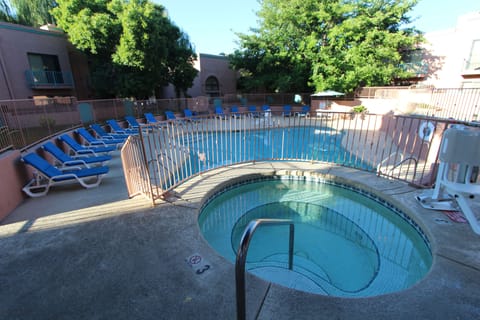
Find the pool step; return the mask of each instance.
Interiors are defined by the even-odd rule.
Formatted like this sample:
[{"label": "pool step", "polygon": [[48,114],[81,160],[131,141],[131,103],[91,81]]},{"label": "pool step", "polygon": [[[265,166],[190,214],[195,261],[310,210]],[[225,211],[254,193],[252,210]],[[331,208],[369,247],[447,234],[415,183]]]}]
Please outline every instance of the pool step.
[{"label": "pool step", "polygon": [[284,254],[276,254],[266,258],[259,262],[247,263],[247,270],[252,273],[260,277],[285,286],[294,289],[318,294],[329,295],[333,290],[337,290],[332,284],[327,272],[319,266],[308,259],[295,255],[294,260],[293,270],[288,270],[288,255]]},{"label": "pool step", "polygon": [[288,269],[288,255],[284,254],[274,254],[258,262],[247,262],[247,271],[269,281],[294,289],[311,293],[336,296],[358,296],[363,290],[352,292],[342,290],[339,284],[334,284],[328,273],[328,271],[310,260],[298,255],[294,255],[293,271]]}]

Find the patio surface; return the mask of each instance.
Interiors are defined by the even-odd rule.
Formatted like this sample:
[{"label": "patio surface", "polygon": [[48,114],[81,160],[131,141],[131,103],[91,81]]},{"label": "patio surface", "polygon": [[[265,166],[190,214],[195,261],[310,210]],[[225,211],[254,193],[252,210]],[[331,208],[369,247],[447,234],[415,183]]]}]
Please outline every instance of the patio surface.
[{"label": "patio surface", "polygon": [[[140,196],[128,200],[119,154],[110,165],[111,171],[98,188],[88,189],[66,186],[54,188],[46,197],[28,199],[0,224],[0,319],[235,319],[236,311],[234,266],[216,253],[201,236],[197,222],[198,211],[203,199],[221,183],[246,174],[269,174],[278,173],[307,174],[311,171],[350,180],[356,185],[365,185],[373,193],[381,193],[394,204],[412,213],[431,241],[433,254],[433,265],[426,277],[413,287],[404,291],[375,297],[350,299],[322,296],[296,291],[266,282],[253,276],[247,276],[247,319],[480,319],[480,236],[474,234],[468,224],[454,223],[440,212],[423,209],[414,198],[422,192],[403,183],[379,178],[373,174],[342,167],[307,163],[267,163],[245,164],[215,170],[194,178],[175,190],[172,203],[165,202],[153,207],[150,201]],[[186,258],[199,253],[212,267],[199,275],[186,263]]]}]

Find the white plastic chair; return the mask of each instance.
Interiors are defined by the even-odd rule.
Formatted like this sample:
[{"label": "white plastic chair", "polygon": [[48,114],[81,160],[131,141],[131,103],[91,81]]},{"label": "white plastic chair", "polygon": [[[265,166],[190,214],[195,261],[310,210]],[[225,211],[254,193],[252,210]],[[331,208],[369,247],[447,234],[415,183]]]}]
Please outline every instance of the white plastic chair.
[{"label": "white plastic chair", "polygon": [[453,126],[445,131],[443,137],[439,155],[440,163],[435,186],[431,200],[438,200],[442,198],[444,193],[453,196],[475,233],[480,234],[480,225],[479,221],[474,214],[468,201],[480,194],[479,167],[480,169],[480,130],[467,129],[465,126]]}]

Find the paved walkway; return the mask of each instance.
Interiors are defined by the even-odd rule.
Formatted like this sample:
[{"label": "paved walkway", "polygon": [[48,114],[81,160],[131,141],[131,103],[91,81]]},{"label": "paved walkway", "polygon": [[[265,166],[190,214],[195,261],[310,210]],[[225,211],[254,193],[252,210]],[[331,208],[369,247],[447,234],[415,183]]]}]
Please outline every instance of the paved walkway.
[{"label": "paved walkway", "polygon": [[[68,187],[58,187],[43,198],[29,199],[7,218],[0,227],[0,319],[236,319],[234,266],[216,253],[201,236],[197,222],[198,210],[206,196],[223,182],[246,175],[283,173],[302,174],[314,172],[350,180],[359,185],[367,184],[370,191],[384,194],[390,201],[414,214],[416,219],[431,239],[434,257],[432,269],[424,280],[408,290],[377,297],[350,299],[321,296],[292,290],[269,283],[252,276],[247,276],[247,319],[480,319],[480,236],[474,235],[468,225],[450,222],[442,213],[422,209],[413,197],[421,192],[402,183],[379,178],[372,174],[340,167],[299,163],[260,163],[219,169],[190,180],[175,191],[176,201],[151,207],[151,202],[141,197],[128,199],[122,174],[119,157],[111,165],[112,171],[98,188],[88,190]],[[193,254],[199,254],[213,266],[203,274],[197,274],[184,260]]]}]

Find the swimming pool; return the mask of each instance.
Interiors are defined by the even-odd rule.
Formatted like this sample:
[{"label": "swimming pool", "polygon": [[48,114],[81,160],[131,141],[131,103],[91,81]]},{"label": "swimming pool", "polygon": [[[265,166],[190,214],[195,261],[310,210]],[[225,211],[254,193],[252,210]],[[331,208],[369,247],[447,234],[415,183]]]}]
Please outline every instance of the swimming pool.
[{"label": "swimming pool", "polygon": [[295,239],[293,271],[288,270],[288,226],[271,226],[258,228],[252,240],[248,252],[246,270],[264,279],[291,288],[316,294],[346,297],[357,297],[374,296],[405,289],[420,281],[430,268],[432,259],[428,240],[419,227],[406,215],[380,198],[356,188],[332,181],[300,177],[265,177],[247,181],[224,188],[206,201],[199,216],[199,226],[204,237],[216,251],[233,263],[240,239],[246,226],[252,219],[265,218],[284,218],[293,220],[295,224]]},{"label": "swimming pool", "polygon": [[179,138],[180,144],[189,149],[190,155],[188,160],[183,167],[183,174],[188,176],[196,173],[226,165],[243,162],[269,160],[283,160],[322,161],[346,165],[367,170],[372,169],[371,165],[365,163],[342,147],[341,143],[344,133],[328,127],[312,126],[303,126],[299,127],[282,127],[253,130],[241,130],[206,132],[197,132]]}]

